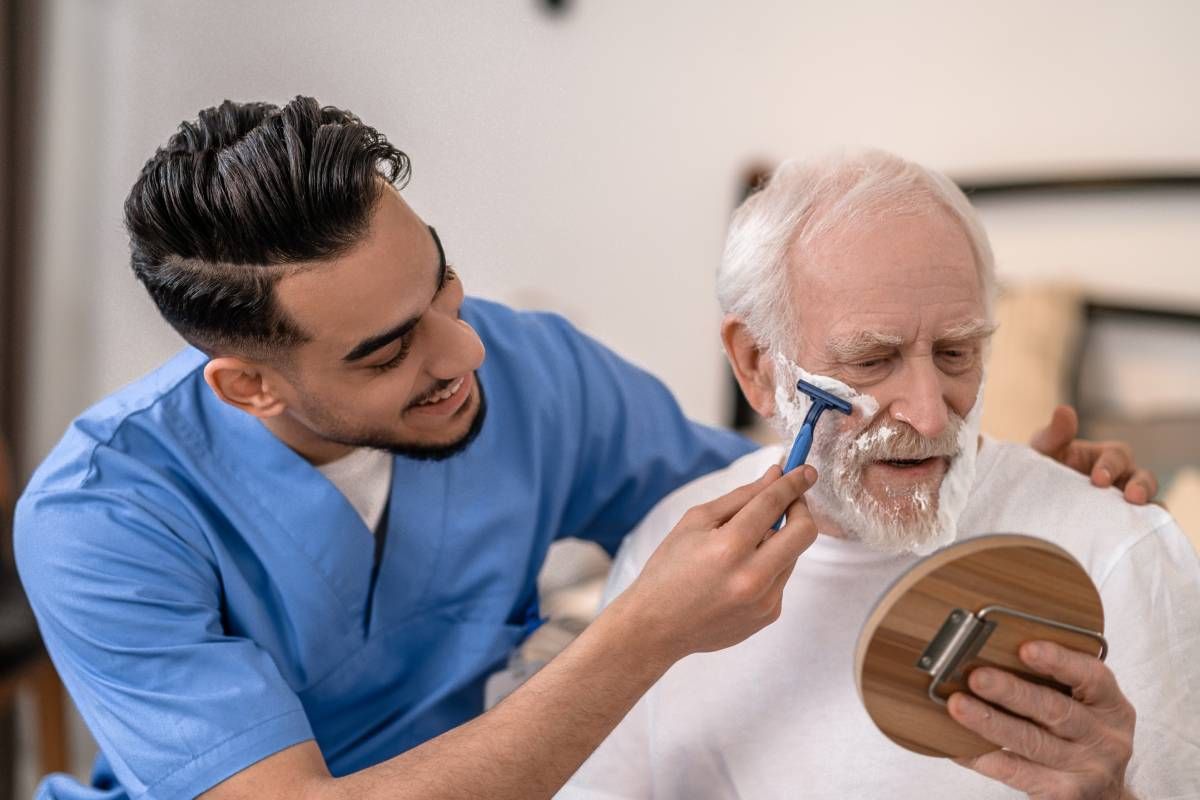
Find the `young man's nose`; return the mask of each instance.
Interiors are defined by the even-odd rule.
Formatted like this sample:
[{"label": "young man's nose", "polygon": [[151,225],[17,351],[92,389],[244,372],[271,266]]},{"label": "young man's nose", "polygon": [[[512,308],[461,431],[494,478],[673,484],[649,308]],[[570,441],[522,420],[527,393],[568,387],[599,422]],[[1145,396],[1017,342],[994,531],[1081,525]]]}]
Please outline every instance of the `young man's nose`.
[{"label": "young man's nose", "polygon": [[920,362],[909,366],[890,406],[890,415],[895,419],[905,423],[927,438],[935,438],[945,430],[949,423],[949,412],[943,388],[937,371],[930,362]]},{"label": "young man's nose", "polygon": [[429,355],[426,362],[426,371],[435,377],[444,380],[454,379],[479,368],[484,360],[484,347],[477,333],[468,323],[452,314],[432,313],[428,322],[431,329],[429,333]]}]

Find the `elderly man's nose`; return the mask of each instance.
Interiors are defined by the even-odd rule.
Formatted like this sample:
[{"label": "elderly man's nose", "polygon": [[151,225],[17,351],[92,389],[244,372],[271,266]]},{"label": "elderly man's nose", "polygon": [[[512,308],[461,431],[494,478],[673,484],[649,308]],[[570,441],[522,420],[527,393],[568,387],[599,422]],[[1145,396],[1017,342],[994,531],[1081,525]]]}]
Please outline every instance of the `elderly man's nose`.
[{"label": "elderly man's nose", "polygon": [[949,412],[940,383],[935,376],[917,375],[901,394],[891,405],[891,415],[897,420],[905,423],[927,438],[934,438],[941,434],[949,424]]}]

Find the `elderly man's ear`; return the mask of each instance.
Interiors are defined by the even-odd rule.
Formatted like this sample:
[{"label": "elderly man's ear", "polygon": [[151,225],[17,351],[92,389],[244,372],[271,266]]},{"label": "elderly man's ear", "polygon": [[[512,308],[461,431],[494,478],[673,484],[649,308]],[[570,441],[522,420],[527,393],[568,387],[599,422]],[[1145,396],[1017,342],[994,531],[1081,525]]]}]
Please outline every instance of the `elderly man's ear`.
[{"label": "elderly man's ear", "polygon": [[721,325],[721,336],[726,353],[742,392],[753,409],[764,418],[771,416],[775,410],[775,391],[774,364],[767,351],[755,340],[742,320],[732,315],[727,315]]}]

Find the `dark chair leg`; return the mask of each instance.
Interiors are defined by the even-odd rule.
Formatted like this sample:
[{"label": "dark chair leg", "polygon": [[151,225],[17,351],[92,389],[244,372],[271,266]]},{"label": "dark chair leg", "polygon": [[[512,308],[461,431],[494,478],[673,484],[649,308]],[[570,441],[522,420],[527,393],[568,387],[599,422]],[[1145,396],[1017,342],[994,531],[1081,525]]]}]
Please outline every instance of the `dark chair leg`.
[{"label": "dark chair leg", "polygon": [[40,774],[44,775],[53,772],[66,772],[70,770],[66,713],[65,692],[53,664],[48,657],[43,657],[33,676],[33,687],[37,702],[39,751],[41,766]]},{"label": "dark chair leg", "polygon": [[7,703],[0,710],[0,800],[14,800],[16,796],[16,778],[17,744],[15,703]]}]

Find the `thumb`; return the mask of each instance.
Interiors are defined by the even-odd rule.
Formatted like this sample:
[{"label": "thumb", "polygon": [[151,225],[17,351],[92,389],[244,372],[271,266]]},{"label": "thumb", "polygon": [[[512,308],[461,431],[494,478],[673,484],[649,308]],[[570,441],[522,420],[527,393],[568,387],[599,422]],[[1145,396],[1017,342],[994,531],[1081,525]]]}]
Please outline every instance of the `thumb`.
[{"label": "thumb", "polygon": [[1059,405],[1054,410],[1049,424],[1032,435],[1030,442],[1031,447],[1044,455],[1054,457],[1070,444],[1076,438],[1078,431],[1078,417],[1073,407],[1066,405]]}]

